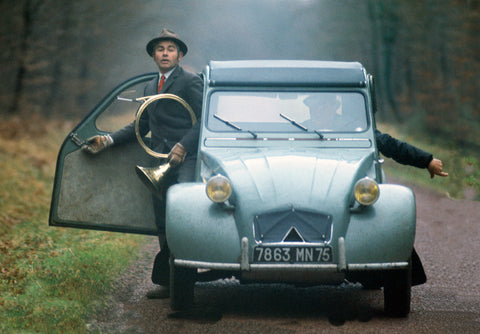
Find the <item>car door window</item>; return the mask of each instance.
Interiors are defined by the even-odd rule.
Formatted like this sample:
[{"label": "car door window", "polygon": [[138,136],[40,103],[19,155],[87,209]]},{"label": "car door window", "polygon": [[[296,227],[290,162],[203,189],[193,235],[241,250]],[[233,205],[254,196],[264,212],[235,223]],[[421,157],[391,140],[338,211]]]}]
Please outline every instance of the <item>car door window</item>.
[{"label": "car door window", "polygon": [[112,132],[121,129],[126,125],[134,121],[136,112],[141,104],[142,103],[126,101],[123,99],[135,99],[144,96],[144,90],[146,83],[143,82],[127,88],[119,94],[120,99],[114,100],[99,116],[96,121],[96,127],[102,131]]}]

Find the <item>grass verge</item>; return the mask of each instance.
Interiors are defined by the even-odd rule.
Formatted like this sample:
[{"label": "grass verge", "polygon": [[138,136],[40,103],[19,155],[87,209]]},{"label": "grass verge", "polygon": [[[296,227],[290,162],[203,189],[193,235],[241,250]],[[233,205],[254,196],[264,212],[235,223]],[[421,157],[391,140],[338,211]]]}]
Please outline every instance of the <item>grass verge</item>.
[{"label": "grass verge", "polygon": [[102,298],[112,285],[113,278],[133,260],[142,241],[142,236],[49,227],[48,218],[56,156],[63,139],[73,126],[65,123],[49,124],[39,119],[34,131],[26,131],[27,125],[20,120],[12,120],[0,138],[0,233],[0,333],[82,333],[86,332],[86,318],[102,302]]}]

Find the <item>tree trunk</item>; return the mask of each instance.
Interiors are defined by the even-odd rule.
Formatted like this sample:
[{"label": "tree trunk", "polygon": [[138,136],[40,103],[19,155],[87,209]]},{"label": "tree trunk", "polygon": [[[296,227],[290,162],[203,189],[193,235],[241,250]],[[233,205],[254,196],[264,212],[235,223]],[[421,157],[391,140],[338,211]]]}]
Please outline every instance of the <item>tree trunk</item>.
[{"label": "tree trunk", "polygon": [[36,12],[42,3],[42,1],[32,0],[27,0],[24,5],[22,14],[23,32],[21,39],[20,46],[19,55],[18,70],[16,74],[12,102],[8,110],[8,114],[14,114],[18,112],[20,107],[20,101],[22,97],[24,89],[24,81],[27,70],[28,50],[28,43],[32,34]]}]

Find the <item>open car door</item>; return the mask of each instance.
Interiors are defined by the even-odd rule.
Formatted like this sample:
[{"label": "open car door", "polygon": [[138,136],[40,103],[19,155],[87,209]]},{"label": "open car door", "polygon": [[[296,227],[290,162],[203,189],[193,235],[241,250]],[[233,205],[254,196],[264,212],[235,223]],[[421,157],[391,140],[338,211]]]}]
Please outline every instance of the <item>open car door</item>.
[{"label": "open car door", "polygon": [[134,121],[136,111],[141,104],[137,102],[130,102],[123,100],[142,97],[146,83],[158,73],[149,73],[129,79],[112,90],[85,118],[69,135],[62,144],[57,161],[49,220],[49,225],[56,226],[156,235],[151,193],[135,173],[135,166],[143,163],[148,160],[147,155],[140,145],[136,142],[118,147],[112,147],[96,155],[89,154],[82,151],[81,147],[87,139],[95,135],[113,132]]}]

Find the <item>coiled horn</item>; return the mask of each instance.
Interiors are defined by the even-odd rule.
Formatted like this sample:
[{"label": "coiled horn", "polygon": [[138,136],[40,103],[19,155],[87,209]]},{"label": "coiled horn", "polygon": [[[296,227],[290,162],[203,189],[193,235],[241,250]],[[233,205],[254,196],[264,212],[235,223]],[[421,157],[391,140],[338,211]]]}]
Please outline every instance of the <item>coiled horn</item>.
[{"label": "coiled horn", "polygon": [[[148,105],[153,102],[162,99],[172,99],[179,102],[189,112],[193,126],[197,120],[195,115],[191,107],[186,101],[174,94],[160,94],[136,99],[138,100],[144,100],[137,113],[135,120],[135,133],[138,141],[142,148],[150,155],[157,158],[161,158],[165,159],[168,158],[168,154],[155,152],[145,144],[140,134],[139,127],[139,122],[142,114]],[[172,168],[169,162],[155,167],[148,167],[136,166],[136,173],[147,187],[151,191],[160,197],[165,183],[165,177]]]}]

